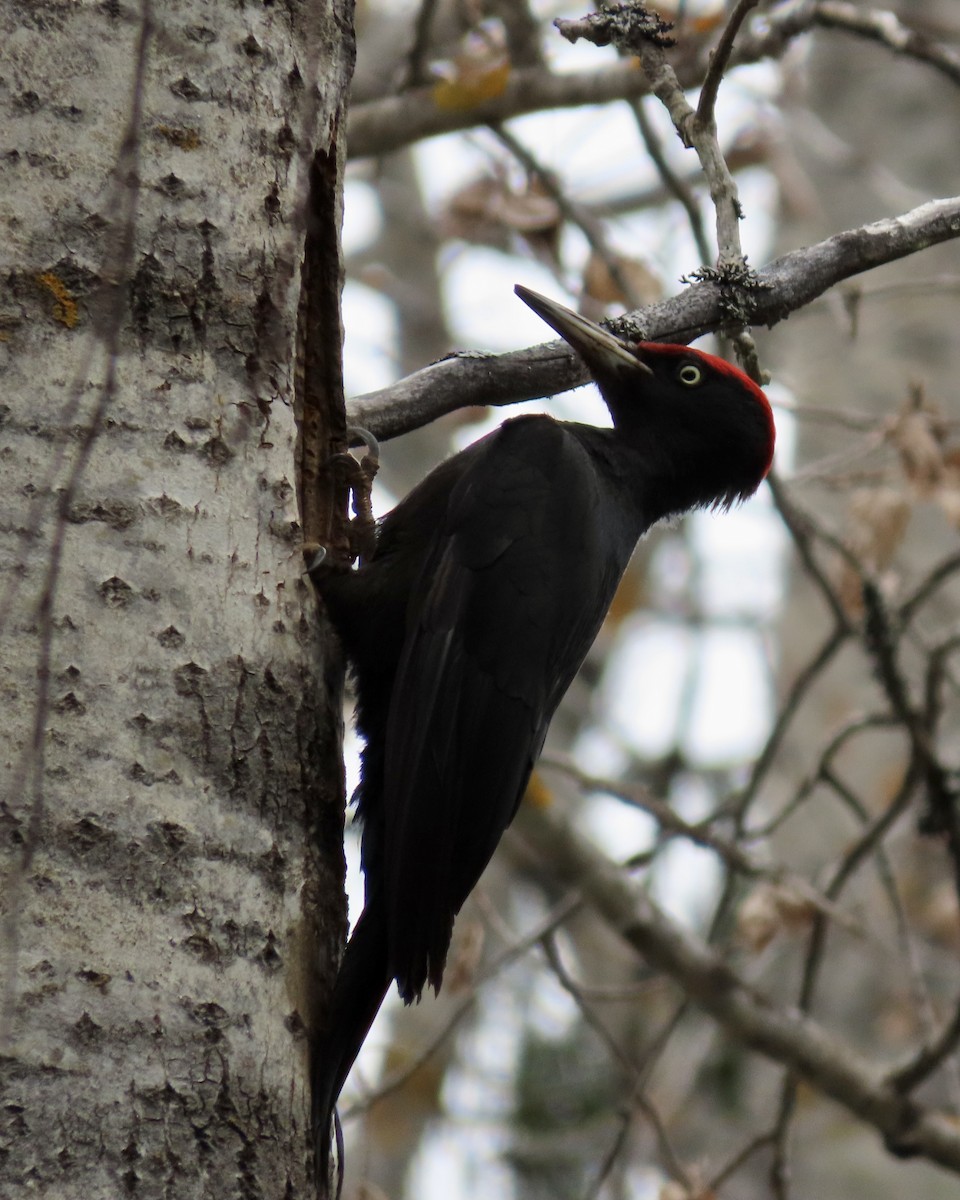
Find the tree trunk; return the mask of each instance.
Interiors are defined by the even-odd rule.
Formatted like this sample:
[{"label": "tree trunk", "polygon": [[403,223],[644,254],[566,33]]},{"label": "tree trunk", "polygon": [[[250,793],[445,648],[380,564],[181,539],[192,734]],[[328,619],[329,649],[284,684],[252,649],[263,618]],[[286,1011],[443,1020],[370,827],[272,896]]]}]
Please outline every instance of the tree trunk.
[{"label": "tree trunk", "polygon": [[4,719],[2,1015],[2,1196],[295,1196],[312,1192],[307,1033],[334,969],[343,933],[339,657],[321,638],[311,591],[302,575],[301,543],[330,531],[333,494],[318,490],[328,443],[342,436],[338,245],[342,112],[353,59],[350,0],[246,6],[183,3],[81,6],[7,1],[0,10],[4,122],[5,282],[0,308],[3,581],[0,585]]}]

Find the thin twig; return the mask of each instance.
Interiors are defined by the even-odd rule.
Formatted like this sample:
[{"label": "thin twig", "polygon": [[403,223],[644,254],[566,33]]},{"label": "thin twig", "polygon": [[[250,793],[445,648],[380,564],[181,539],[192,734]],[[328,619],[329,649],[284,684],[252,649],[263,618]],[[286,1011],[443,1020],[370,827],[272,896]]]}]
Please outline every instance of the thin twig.
[{"label": "thin twig", "polygon": [[793,540],[801,561],[833,615],[838,632],[850,632],[850,621],[830,581],[817,561],[813,549],[813,543],[816,536],[823,536],[823,532],[799,507],[787,492],[777,473],[771,471],[767,480],[777,508]]},{"label": "thin twig", "polygon": [[777,755],[805,696],[848,638],[849,632],[846,627],[836,624],[821,646],[795,678],[785,699],[780,708],[773,726],[754,765],[749,778],[736,802],[736,812],[744,819]]},{"label": "thin twig", "polygon": [[723,1185],[745,1165],[747,1161],[757,1153],[771,1145],[774,1135],[769,1132],[765,1132],[752,1138],[739,1150],[709,1179],[705,1191],[706,1195],[717,1195]]},{"label": "thin twig", "polygon": [[786,1070],[782,1081],[776,1121],[770,1135],[773,1152],[769,1172],[773,1200],[788,1200],[790,1176],[788,1160],[789,1145],[788,1140],[792,1118],[795,1112],[798,1090],[798,1080],[796,1074]]},{"label": "thin twig", "polygon": [[950,1019],[941,1030],[940,1034],[910,1060],[890,1072],[887,1077],[887,1082],[898,1090],[906,1093],[916,1088],[939,1068],[946,1057],[954,1052],[960,1045],[960,1002],[959,1000]]},{"label": "thin twig", "polygon": [[407,59],[401,91],[425,83],[425,73],[424,66],[428,50],[433,23],[438,5],[438,0],[421,0],[414,23],[414,37]]},{"label": "thin twig", "polygon": [[757,6],[760,0],[739,0],[725,27],[716,47],[710,54],[708,69],[701,88],[697,109],[697,120],[705,128],[713,127],[716,100],[720,84],[731,57],[736,36],[743,22],[750,11]]},{"label": "thin twig", "polygon": [[616,1135],[604,1156],[595,1177],[584,1195],[583,1200],[595,1200],[599,1196],[604,1185],[623,1151],[631,1125],[632,1115],[630,1108],[626,1107],[621,1114]]},{"label": "thin twig", "polygon": [[427,1045],[403,1070],[397,1072],[362,1099],[354,1100],[341,1115],[343,1120],[351,1120],[368,1111],[378,1103],[402,1088],[437,1051],[449,1037],[461,1021],[475,1006],[482,986],[564,923],[581,907],[582,902],[578,895],[573,894],[566,897],[558,904],[526,935],[509,946],[479,973],[470,991]]},{"label": "thin twig", "polygon": [[587,774],[569,762],[549,757],[540,760],[540,766],[561,771],[587,791],[600,792],[620,799],[653,816],[662,832],[670,836],[681,836],[692,843],[714,851],[730,869],[750,879],[765,879],[793,892],[814,908],[819,914],[839,924],[854,936],[865,937],[865,932],[861,925],[834,904],[831,897],[821,892],[804,878],[792,872],[781,864],[763,862],[735,842],[715,834],[705,821],[694,826],[687,822],[668,805],[644,788],[630,787]]},{"label": "thin twig", "polygon": [[875,41],[896,53],[921,61],[931,66],[955,84],[960,85],[960,55],[903,24],[894,12],[886,9],[871,9],[838,0],[821,0],[812,5],[811,17],[814,23],[824,28],[837,29]]},{"label": "thin twig", "polygon": [[910,623],[919,610],[939,587],[960,570],[960,552],[948,556],[932,569],[928,575],[907,599],[901,603],[897,614],[900,625],[904,627]]},{"label": "thin twig", "polygon": [[613,1058],[633,1082],[631,1102],[642,1111],[652,1127],[664,1166],[670,1175],[681,1183],[685,1188],[690,1189],[691,1181],[684,1165],[673,1146],[659,1112],[644,1092],[642,1078],[634,1061],[621,1047],[565,968],[551,936],[547,934],[542,941],[542,947],[552,970],[560,985],[574,1000],[588,1025],[596,1032]]},{"label": "thin twig", "polygon": [[821,754],[817,765],[798,785],[791,800],[777,813],[766,822],[750,829],[748,835],[750,839],[769,839],[794,814],[819,784],[823,782],[833,759],[851,738],[867,730],[882,728],[896,728],[899,724],[894,716],[886,712],[858,716],[841,726],[828,742]]}]

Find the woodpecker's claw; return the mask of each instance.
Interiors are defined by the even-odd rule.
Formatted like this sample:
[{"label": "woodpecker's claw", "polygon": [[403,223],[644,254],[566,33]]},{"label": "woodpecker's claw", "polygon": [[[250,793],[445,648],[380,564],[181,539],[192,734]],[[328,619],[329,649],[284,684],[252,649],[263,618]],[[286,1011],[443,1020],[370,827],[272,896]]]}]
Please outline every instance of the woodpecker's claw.
[{"label": "woodpecker's claw", "polygon": [[372,507],[372,484],[379,468],[380,451],[378,442],[370,432],[360,427],[347,427],[347,436],[351,441],[360,440],[366,447],[367,452],[361,457],[353,476],[349,481],[352,492],[354,517],[350,524],[351,548],[361,565],[371,557],[376,547],[376,523]]},{"label": "woodpecker's claw", "polygon": [[[379,445],[375,437],[368,430],[358,427],[347,427],[346,432],[348,443],[362,443],[366,451],[359,460],[348,451],[332,455],[325,464],[330,468],[344,470],[345,480],[351,492],[354,517],[349,523],[350,560],[358,559],[361,565],[372,555],[376,545],[376,522],[373,514],[371,497],[373,481],[379,468]],[[319,549],[308,570],[323,566],[328,553],[325,548]]]},{"label": "woodpecker's claw", "polygon": [[[366,445],[368,453],[361,460],[361,466],[375,473],[379,466],[380,452],[379,443],[372,433],[361,427],[347,427],[346,431],[347,437],[350,442],[359,440]],[[368,461],[370,465],[367,467]]]},{"label": "woodpecker's claw", "polygon": [[321,545],[315,546],[309,546],[305,544],[303,548],[305,555],[308,555],[306,565],[306,572],[310,573],[324,565],[328,555],[328,551],[326,547]]},{"label": "woodpecker's claw", "polygon": [[361,442],[366,448],[366,452],[358,460],[349,450],[330,456],[327,460],[327,465],[343,464],[349,466],[354,464],[370,476],[371,482],[379,467],[380,453],[378,440],[367,430],[360,427],[347,427],[346,432],[348,447],[352,447]]}]

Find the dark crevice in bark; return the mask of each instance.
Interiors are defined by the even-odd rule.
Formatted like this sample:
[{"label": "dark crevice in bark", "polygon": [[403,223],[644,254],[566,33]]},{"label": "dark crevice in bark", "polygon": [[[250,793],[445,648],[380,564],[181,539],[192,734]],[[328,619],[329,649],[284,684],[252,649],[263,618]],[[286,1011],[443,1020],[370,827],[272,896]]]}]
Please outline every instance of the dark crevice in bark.
[{"label": "dark crevice in bark", "polygon": [[[332,455],[346,448],[341,319],[342,258],[339,240],[343,159],[335,128],[325,148],[315,151],[310,165],[296,350],[295,403],[298,426],[297,483],[304,547],[322,545],[334,556],[346,555],[348,545],[346,488],[328,465]],[[343,853],[345,790],[342,756],[343,659],[333,633],[326,625],[321,631],[321,695],[303,705],[302,761],[312,799],[306,812],[306,877],[302,898],[307,930],[304,959],[309,1031],[320,1029],[346,935],[345,865]]]},{"label": "dark crevice in bark", "polygon": [[298,323],[296,398],[299,430],[298,458],[300,507],[305,541],[347,552],[346,494],[327,465],[330,456],[346,446],[346,426],[342,371],[342,332],[340,306],[342,267],[339,243],[339,210],[340,168],[335,143],[327,150],[316,150],[311,165]]}]

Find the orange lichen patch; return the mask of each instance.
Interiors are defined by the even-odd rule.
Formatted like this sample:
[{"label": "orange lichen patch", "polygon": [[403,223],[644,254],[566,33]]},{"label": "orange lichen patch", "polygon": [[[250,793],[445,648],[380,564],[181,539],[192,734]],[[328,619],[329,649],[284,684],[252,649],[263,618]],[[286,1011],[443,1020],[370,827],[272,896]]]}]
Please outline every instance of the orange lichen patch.
[{"label": "orange lichen patch", "polygon": [[174,127],[164,124],[160,124],[154,127],[154,133],[181,149],[188,151],[197,150],[201,145],[201,139],[199,134],[196,130],[180,127]]},{"label": "orange lichen patch", "polygon": [[38,275],[38,283],[49,291],[55,299],[51,317],[69,329],[75,328],[79,320],[79,314],[77,302],[65,284],[55,273],[47,271]]}]

